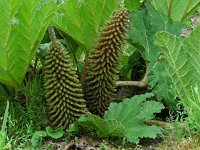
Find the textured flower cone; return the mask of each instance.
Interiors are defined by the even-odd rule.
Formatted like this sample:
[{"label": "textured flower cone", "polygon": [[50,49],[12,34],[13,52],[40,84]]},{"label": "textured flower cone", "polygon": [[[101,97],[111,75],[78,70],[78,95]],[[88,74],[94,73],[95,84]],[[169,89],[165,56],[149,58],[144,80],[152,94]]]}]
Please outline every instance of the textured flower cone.
[{"label": "textured flower cone", "polygon": [[86,112],[86,106],[85,101],[83,97],[81,86],[79,83],[78,77],[75,70],[70,63],[68,54],[61,48],[61,44],[58,42],[54,42],[51,46],[51,48],[45,59],[45,76],[44,74],[45,82],[45,93],[47,109],[49,120],[51,125],[56,128],[62,126],[65,128],[72,123],[83,114]]},{"label": "textured flower cone", "polygon": [[86,82],[85,97],[87,105],[88,110],[92,113],[102,116],[107,109],[110,103],[115,99],[116,87],[116,82],[118,78],[118,61],[121,53],[121,49],[124,42],[126,38],[126,33],[128,29],[129,25],[128,20],[128,13],[127,9],[123,9],[118,11],[112,16],[103,29],[98,39],[97,43],[88,59],[88,65],[86,73]]}]

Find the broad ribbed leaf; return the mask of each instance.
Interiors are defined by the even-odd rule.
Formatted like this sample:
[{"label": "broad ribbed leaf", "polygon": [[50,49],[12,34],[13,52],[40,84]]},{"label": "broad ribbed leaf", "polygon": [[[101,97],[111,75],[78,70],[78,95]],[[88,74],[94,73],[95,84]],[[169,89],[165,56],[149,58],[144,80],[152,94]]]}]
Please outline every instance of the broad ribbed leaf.
[{"label": "broad ribbed leaf", "polygon": [[162,49],[163,53],[163,57],[162,62],[164,65],[166,69],[180,98],[187,99],[191,98],[192,92],[192,87],[196,87],[194,86],[200,87],[200,62],[199,64],[200,56],[200,39],[199,41],[200,35],[200,26],[199,25],[190,35],[183,40],[185,41],[181,41],[175,36],[165,32],[158,33],[156,36],[155,43]]},{"label": "broad ribbed leaf", "polygon": [[180,23],[171,21],[168,17],[163,15],[154,9],[152,5],[148,3],[146,5],[146,10],[139,10],[135,12],[130,13],[130,19],[131,29],[129,33],[129,39],[133,45],[140,45],[139,49],[143,56],[145,60],[151,61],[152,65],[156,62],[158,58],[159,50],[154,44],[154,37],[157,32],[162,31],[167,31],[174,34],[179,35],[182,26]]},{"label": "broad ribbed leaf", "polygon": [[150,1],[158,11],[162,12],[164,14],[169,16],[172,20],[179,21],[184,21],[189,13],[193,10],[200,4],[200,0],[150,0]]},{"label": "broad ribbed leaf", "polygon": [[91,114],[87,114],[88,119],[87,117],[86,119],[81,121],[80,119],[79,122],[77,124],[82,126],[90,128],[95,129],[98,135],[102,137],[115,136],[119,137],[123,137],[125,132],[125,130],[124,126],[122,126],[121,122],[118,121],[113,119],[109,120],[104,120],[102,119],[98,116]]},{"label": "broad ribbed leaf", "polygon": [[42,3],[38,0],[0,0],[0,27],[1,25],[0,33],[0,81],[11,86],[18,86],[22,81],[24,77],[28,67],[29,66],[36,49],[42,39],[51,18],[56,9],[56,5],[53,3]]},{"label": "broad ribbed leaf", "polygon": [[[173,93],[175,93],[173,89],[171,89],[171,85],[170,81],[168,77],[164,71],[163,66],[159,63],[157,61],[159,58],[160,49],[154,44],[154,38],[156,33],[160,31],[167,31],[176,35],[179,35],[182,28],[182,24],[179,22],[172,21],[168,16],[164,15],[158,11],[156,11],[152,5],[148,3],[146,3],[146,9],[137,11],[130,14],[130,21],[132,29],[129,33],[129,39],[133,45],[137,47],[140,51],[142,55],[147,62],[150,62],[149,66],[149,71],[150,73],[148,74],[149,80],[149,84],[152,89],[152,91],[155,95],[156,97],[161,99],[163,101],[169,106],[171,110],[174,109],[173,104],[174,104],[176,95]],[[165,89],[170,89],[168,90]]]},{"label": "broad ribbed leaf", "polygon": [[156,137],[156,135],[161,133],[161,128],[153,125],[151,126],[146,125],[143,121],[145,119],[153,119],[154,117],[154,113],[157,113],[161,111],[164,107],[161,103],[153,101],[148,101],[144,102],[146,99],[151,97],[154,95],[151,93],[147,93],[143,95],[139,95],[129,99],[124,99],[122,103],[113,103],[110,105],[109,110],[105,113],[104,118],[106,120],[114,119],[122,123],[126,130],[125,135],[126,139],[131,142],[137,143],[139,142],[139,138],[145,137],[154,138]]},{"label": "broad ribbed leaf", "polygon": [[118,6],[120,0],[86,0],[82,1],[76,0],[65,0],[65,2],[59,6],[61,11],[55,16],[53,21],[52,24],[60,29],[80,43],[84,48],[87,52],[92,48],[94,41],[96,38],[100,28],[113,12]]},{"label": "broad ribbed leaf", "polygon": [[163,65],[159,63],[157,63],[154,68],[151,68],[151,71],[148,76],[149,81],[149,85],[152,89],[152,91],[155,95],[158,100],[163,101],[166,106],[171,110],[169,111],[174,111],[177,107],[176,108],[177,101],[176,96],[177,96],[176,92],[173,87],[171,80],[168,74],[165,70]]}]

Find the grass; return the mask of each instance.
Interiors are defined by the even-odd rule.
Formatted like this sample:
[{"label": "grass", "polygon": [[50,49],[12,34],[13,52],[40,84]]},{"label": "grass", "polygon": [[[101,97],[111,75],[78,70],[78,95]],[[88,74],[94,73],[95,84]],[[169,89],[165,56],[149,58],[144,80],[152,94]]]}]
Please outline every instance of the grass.
[{"label": "grass", "polygon": [[[11,96],[6,95],[3,91],[3,90],[0,91],[1,95],[0,99],[1,105],[1,110],[5,110],[5,97],[7,96],[10,102],[10,106],[8,118],[7,123],[7,130],[8,136],[7,140],[10,145],[15,148],[19,150],[24,149],[29,149],[31,146],[31,138],[35,132],[35,131],[39,130],[47,125],[47,121],[45,113],[45,109],[43,101],[44,89],[43,91],[42,80],[41,78],[37,78],[27,83],[26,85],[19,89],[14,91],[14,94]],[[3,112],[0,111],[1,116]],[[0,123],[1,125],[1,121],[0,119]]]},{"label": "grass", "polygon": [[199,150],[200,148],[200,137],[198,133],[192,133],[192,132],[188,126],[188,125],[185,120],[184,122],[176,122],[172,124],[172,128],[164,138],[164,141],[160,143],[156,149],[157,150],[170,150],[168,149],[175,150]]},{"label": "grass", "polygon": [[183,138],[179,140],[172,138],[174,137],[170,137],[166,139],[165,140],[165,141],[160,144],[156,149],[157,150],[199,150],[200,148],[200,144],[199,146],[200,140],[199,136],[196,137],[196,136],[192,137]]},{"label": "grass", "polygon": [[9,105],[9,101],[7,101],[7,104],[3,119],[2,126],[0,132],[0,149],[4,149],[8,148],[6,142],[7,136],[7,132],[6,127],[8,116]]},{"label": "grass", "polygon": [[165,135],[163,138],[163,140],[158,146],[156,149],[157,150],[170,150],[168,149],[177,150],[199,150],[200,148],[200,136],[198,131],[191,127],[190,122],[189,124],[188,118],[181,118],[179,121],[179,119],[171,121],[170,122],[170,128],[169,128],[164,131]]}]

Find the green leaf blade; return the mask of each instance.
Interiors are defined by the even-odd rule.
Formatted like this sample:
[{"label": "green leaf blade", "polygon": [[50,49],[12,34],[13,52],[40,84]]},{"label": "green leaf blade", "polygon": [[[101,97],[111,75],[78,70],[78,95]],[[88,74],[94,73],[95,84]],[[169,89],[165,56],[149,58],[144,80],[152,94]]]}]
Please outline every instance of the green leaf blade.
[{"label": "green leaf blade", "polygon": [[154,95],[151,93],[147,93],[145,94],[136,96],[130,99],[124,99],[122,103],[112,103],[109,108],[109,110],[105,113],[104,118],[104,120],[109,120],[113,119],[119,121],[124,126],[126,130],[125,135],[126,139],[131,142],[137,143],[139,142],[139,138],[146,137],[154,138],[158,135],[156,134],[161,134],[161,128],[160,128],[156,126],[149,126],[145,124],[144,125],[143,119],[153,119],[154,117],[154,113],[156,113],[161,112],[159,111],[165,107],[160,103],[158,102],[150,101],[144,102],[146,99],[151,97]]},{"label": "green leaf blade", "polygon": [[156,9],[164,14],[169,16],[172,20],[176,21],[180,21],[180,22],[185,20],[192,10],[193,10],[200,4],[200,0],[172,0],[174,1],[170,0],[163,1],[157,0],[149,0]]},{"label": "green leaf blade", "polygon": [[180,98],[190,98],[190,95],[192,95],[192,89],[195,85],[200,86],[200,82],[199,77],[200,74],[199,69],[199,65],[198,61],[200,60],[200,56],[198,50],[200,47],[200,43],[198,39],[199,36],[200,38],[200,27],[196,27],[198,28],[192,32],[187,38],[185,38],[183,42],[181,41],[176,37],[168,33],[162,32],[163,33],[158,33],[156,37],[155,42],[161,48],[163,52],[163,57],[162,62],[164,65],[166,69]]},{"label": "green leaf blade", "polygon": [[91,114],[88,113],[87,116],[88,118],[83,121],[80,121],[76,124],[93,129],[95,129],[96,130],[98,135],[102,137],[107,137],[111,136],[122,137],[124,136],[125,130],[124,126],[118,121],[113,119],[111,120],[106,120],[102,119],[98,116]]},{"label": "green leaf blade", "polygon": [[82,1],[74,0],[68,0],[59,6],[61,11],[60,13],[57,13],[52,22],[52,26],[53,25],[61,30],[70,36],[75,40],[82,46],[83,46],[85,51],[88,52],[92,49],[94,43],[97,36],[97,34],[102,26],[109,17],[118,6],[120,1],[118,0],[108,1],[110,0],[95,0],[97,1],[89,0]]},{"label": "green leaf blade", "polygon": [[133,11],[136,10],[140,8],[140,0],[125,0],[124,4],[125,2],[125,6],[129,11]]},{"label": "green leaf blade", "polygon": [[[3,1],[0,5],[5,4],[5,13],[0,15],[0,20],[2,27],[0,31],[1,36],[0,43],[0,81],[11,86],[17,87],[21,84],[24,77],[38,46],[40,42],[44,35],[46,29],[56,9],[56,5],[51,3],[47,3],[43,4],[38,0],[25,0],[21,1],[13,0],[14,1],[8,0],[10,1]],[[5,20],[2,23],[1,20]],[[4,29],[6,32],[5,34]]]},{"label": "green leaf blade", "polygon": [[162,129],[161,128],[154,125],[151,126],[145,125],[141,122],[140,124],[135,124],[133,128],[130,128],[130,131],[129,129],[126,135],[126,139],[130,142],[133,142],[137,144],[139,143],[139,138],[137,137],[144,138],[142,137],[151,138],[155,138],[157,135],[162,133]]}]

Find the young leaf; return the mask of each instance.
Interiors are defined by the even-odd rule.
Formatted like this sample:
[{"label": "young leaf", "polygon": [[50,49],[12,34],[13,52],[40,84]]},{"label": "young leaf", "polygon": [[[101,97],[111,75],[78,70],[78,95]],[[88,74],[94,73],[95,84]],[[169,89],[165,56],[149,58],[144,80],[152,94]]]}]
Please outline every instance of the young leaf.
[{"label": "young leaf", "polygon": [[50,126],[46,127],[46,131],[47,135],[55,139],[61,138],[64,134],[64,131],[61,129],[54,130],[50,127],[48,127]]},{"label": "young leaf", "polygon": [[154,113],[157,113],[161,111],[164,107],[161,103],[153,101],[150,101],[144,102],[146,98],[149,98],[154,95],[150,93],[146,93],[148,94],[140,95],[136,96],[130,99],[126,99],[121,103],[112,103],[109,108],[109,110],[105,113],[104,118],[106,120],[114,119],[122,123],[126,130],[125,135],[126,139],[131,142],[137,143],[139,142],[139,138],[145,137],[154,138],[156,137],[156,135],[161,133],[161,128],[153,125],[151,126],[146,125],[143,121],[145,119],[150,119],[154,118]]},{"label": "young leaf", "polygon": [[46,131],[36,131],[32,137],[31,139],[31,143],[34,148],[36,148],[40,146],[42,138],[47,136],[47,135]]},{"label": "young leaf", "polygon": [[0,27],[1,25],[0,34],[0,81],[11,86],[19,86],[23,79],[33,57],[35,53],[35,51],[43,37],[43,36],[51,18],[56,9],[56,5],[50,2],[48,3],[42,3],[38,0],[24,0],[20,1],[2,0],[0,3]]},{"label": "young leaf", "polygon": [[52,24],[56,27],[63,31],[81,44],[88,53],[91,48],[92,48],[94,41],[96,38],[100,28],[118,6],[120,0],[89,0],[82,1],[76,0],[65,0],[60,6],[60,8],[61,12],[57,13],[57,14],[54,18]]},{"label": "young leaf", "polygon": [[120,59],[120,75],[124,77],[126,77],[127,80],[131,80],[131,75],[132,69],[139,61],[139,53],[140,52],[136,51],[136,48],[132,46],[133,45],[127,43],[124,47],[122,51],[122,55]]},{"label": "young leaf", "polygon": [[67,132],[78,132],[79,130],[79,126],[76,124],[74,123],[70,125],[69,126],[67,130]]}]

